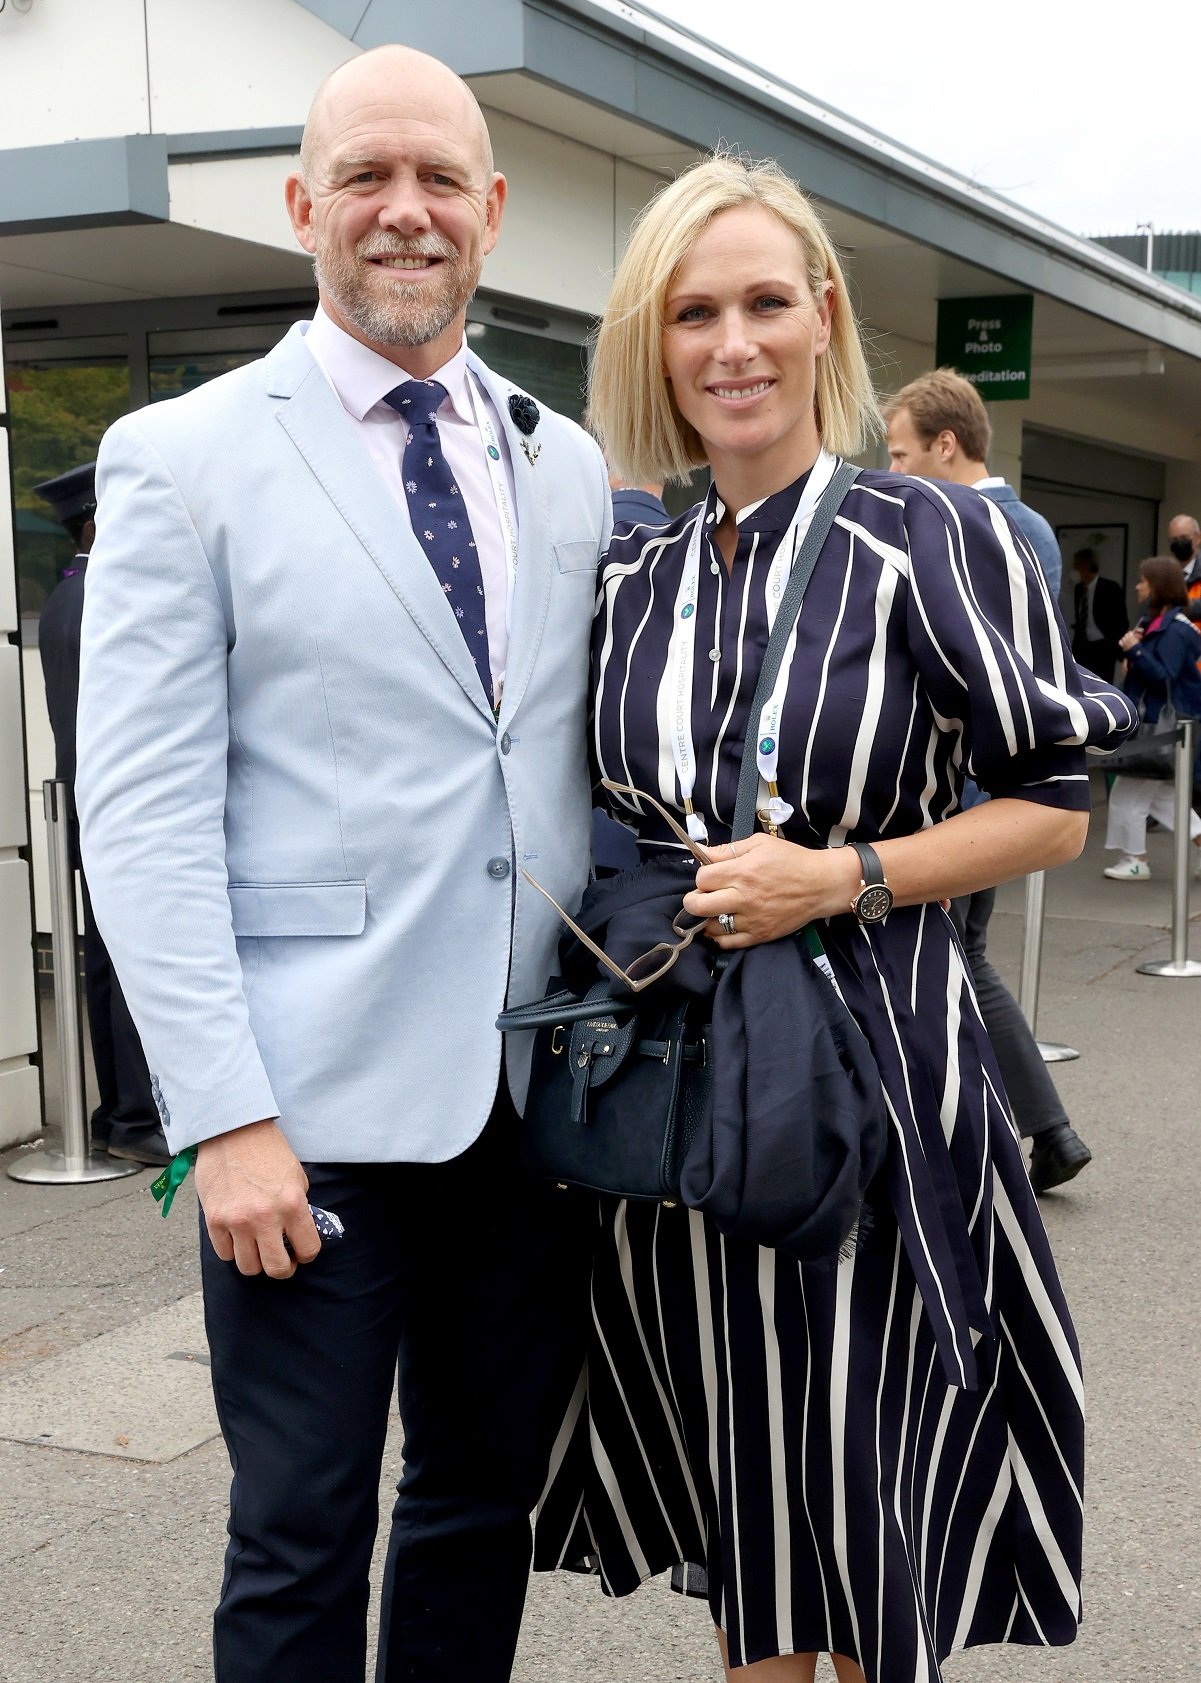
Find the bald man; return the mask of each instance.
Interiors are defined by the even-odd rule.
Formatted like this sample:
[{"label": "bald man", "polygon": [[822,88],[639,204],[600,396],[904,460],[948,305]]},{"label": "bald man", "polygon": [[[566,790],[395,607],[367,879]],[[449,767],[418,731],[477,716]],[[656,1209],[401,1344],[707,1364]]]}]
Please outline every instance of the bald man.
[{"label": "bald man", "polygon": [[1169,551],[1184,567],[1190,599],[1194,599],[1201,594],[1201,565],[1198,561],[1198,556],[1201,551],[1201,526],[1195,517],[1189,514],[1179,514],[1171,518],[1168,527]]},{"label": "bald man", "polygon": [[499,1010],[544,991],[558,937],[553,910],[521,878],[525,861],[560,904],[576,903],[587,876],[590,800],[584,737],[588,639],[597,561],[611,520],[604,462],[586,435],[482,364],[465,346],[466,308],[499,233],[506,195],[479,107],[466,85],[435,60],[393,45],[338,69],[317,93],[285,198],[298,241],[314,258],[321,307],[263,361],[117,423],[99,455],[100,508],[85,610],[78,798],[92,898],[149,1057],[156,1103],[172,1150],[195,1153],[205,1303],[217,1407],[233,1465],[228,1557],[214,1634],[217,1683],[362,1683],[378,1483],[397,1365],[405,1448],[383,1589],[377,1683],[496,1683],[509,1676],[527,1580],[531,1513],[578,1370],[586,1286],[586,1218],[572,1198],[526,1180],[516,1150],[530,1046],[496,1033]]}]

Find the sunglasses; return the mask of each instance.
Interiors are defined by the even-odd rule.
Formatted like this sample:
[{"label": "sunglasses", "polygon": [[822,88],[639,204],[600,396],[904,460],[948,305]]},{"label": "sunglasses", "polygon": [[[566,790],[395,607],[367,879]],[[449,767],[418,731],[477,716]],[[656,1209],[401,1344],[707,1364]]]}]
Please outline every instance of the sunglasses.
[{"label": "sunglasses", "polygon": [[713,863],[711,854],[703,847],[694,841],[672,815],[658,800],[635,787],[615,782],[607,778],[601,778],[601,786],[609,792],[626,795],[648,805],[662,818],[674,835],[703,866]]},{"label": "sunglasses", "polygon": [[[608,956],[563,909],[546,889],[523,866],[522,875],[551,905],[576,938],[603,966],[633,993],[641,992],[666,974],[705,926],[708,920],[696,917],[682,909],[674,916],[671,926],[676,940],[659,942],[646,953],[639,955],[624,969]],[[711,864],[711,856],[697,844],[656,799],[633,787],[602,778],[602,786],[610,792],[631,796],[653,808],[663,819],[672,832],[701,864]]]}]

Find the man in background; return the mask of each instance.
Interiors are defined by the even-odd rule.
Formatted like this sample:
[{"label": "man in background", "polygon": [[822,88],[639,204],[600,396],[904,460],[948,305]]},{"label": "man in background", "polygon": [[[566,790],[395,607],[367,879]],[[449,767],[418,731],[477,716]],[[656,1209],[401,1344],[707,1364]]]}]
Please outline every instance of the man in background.
[{"label": "man in background", "polygon": [[[155,1167],[168,1163],[170,1154],[156,1110],[142,1047],[106,947],[95,924],[87,883],[81,872],[85,985],[88,1024],[99,1098],[89,1126],[93,1148]],[[49,716],[55,743],[55,779],[66,784],[69,793],[71,856],[76,870],[80,868],[78,830],[74,808],[81,624],[87,563],[96,534],[95,462],[88,463],[34,487],[72,538],[76,553],[43,609],[39,627],[39,644]]]},{"label": "man in background", "polygon": [[639,525],[658,526],[666,524],[670,518],[662,499],[663,483],[631,485],[617,475],[610,474],[609,481],[612,497],[614,527]]},{"label": "man in background", "polygon": [[[1045,575],[1053,600],[1058,594],[1061,566],[1058,544],[1048,523],[1020,500],[1003,479],[989,474],[986,462],[992,435],[987,411],[973,384],[951,369],[940,369],[909,383],[885,406],[891,466],[898,472],[971,486],[997,504],[1031,546]],[[995,887],[952,900],[951,911],[970,967],[983,1020],[989,1033],[1019,1132],[1032,1140],[1029,1176],[1037,1194],[1071,1180],[1091,1159],[1091,1152],[1070,1123],[1021,1008],[986,957],[986,940],[996,892]],[[969,781],[964,788],[964,807],[987,798]]]},{"label": "man in background", "polygon": [[1171,519],[1168,527],[1169,551],[1184,567],[1186,584],[1190,587],[1190,597],[1201,592],[1201,526],[1192,514],[1178,514]]},{"label": "man in background", "polygon": [[1120,652],[1120,640],[1130,626],[1122,587],[1115,581],[1101,577],[1095,552],[1090,548],[1082,548],[1074,553],[1073,565],[1078,581],[1075,587],[1075,612],[1072,642],[1072,653],[1077,662],[1108,682],[1112,681]]}]

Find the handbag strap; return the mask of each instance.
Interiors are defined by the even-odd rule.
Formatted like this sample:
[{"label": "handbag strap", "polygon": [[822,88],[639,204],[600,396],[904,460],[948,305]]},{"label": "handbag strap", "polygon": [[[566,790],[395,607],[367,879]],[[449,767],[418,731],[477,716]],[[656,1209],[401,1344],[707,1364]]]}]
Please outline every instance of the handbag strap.
[{"label": "handbag strap", "polygon": [[860,468],[843,461],[835,471],[815,509],[804,540],[791,571],[767,645],[751,708],[741,765],[732,835],[733,840],[743,839],[753,832],[759,778],[757,748],[762,712],[772,694],[783,661],[785,650],[818,558],[845,495],[860,474]]}]

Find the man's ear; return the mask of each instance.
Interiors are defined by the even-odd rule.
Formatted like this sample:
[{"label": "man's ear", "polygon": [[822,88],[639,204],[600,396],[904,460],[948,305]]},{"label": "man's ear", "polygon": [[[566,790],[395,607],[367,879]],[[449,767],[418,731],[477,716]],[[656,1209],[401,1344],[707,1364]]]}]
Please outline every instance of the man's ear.
[{"label": "man's ear", "polygon": [[313,205],[304,177],[298,170],[288,176],[285,185],[285,203],[295,236],[299,244],[310,256],[316,251],[316,237],[312,218]]},{"label": "man's ear", "polygon": [[507,182],[505,177],[499,173],[494,175],[485,197],[485,229],[483,241],[483,251],[486,256],[494,249],[499,235],[501,221],[507,198]]}]

